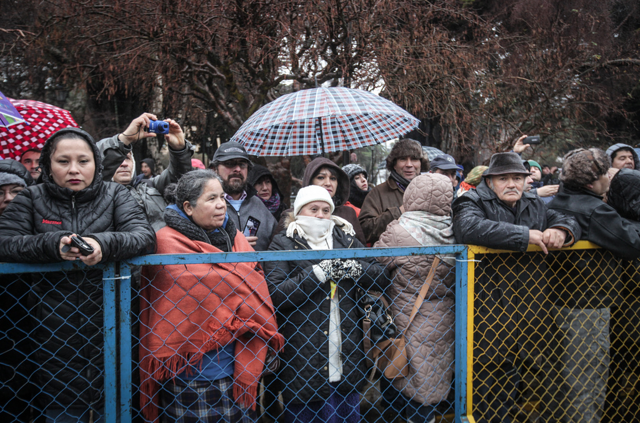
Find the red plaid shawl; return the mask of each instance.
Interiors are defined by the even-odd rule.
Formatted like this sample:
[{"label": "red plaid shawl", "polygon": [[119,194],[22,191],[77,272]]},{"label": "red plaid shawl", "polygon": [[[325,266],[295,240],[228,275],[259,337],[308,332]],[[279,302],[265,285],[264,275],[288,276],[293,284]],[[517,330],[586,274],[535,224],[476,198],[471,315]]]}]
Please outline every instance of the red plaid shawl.
[{"label": "red plaid shawl", "polygon": [[[255,407],[259,379],[263,370],[267,349],[267,341],[278,352],[283,347],[284,339],[277,331],[274,309],[263,272],[255,269],[256,263],[226,263],[149,266],[143,269],[143,288],[141,296],[140,334],[141,408],[145,417],[150,420],[156,420],[158,416],[158,385],[184,371],[187,366],[200,364],[204,354],[236,340],[233,396],[241,405]],[[176,230],[166,227],[157,232],[157,254],[220,253],[220,250],[207,243],[191,240]],[[233,246],[233,252],[253,251],[245,237],[238,233]]]}]

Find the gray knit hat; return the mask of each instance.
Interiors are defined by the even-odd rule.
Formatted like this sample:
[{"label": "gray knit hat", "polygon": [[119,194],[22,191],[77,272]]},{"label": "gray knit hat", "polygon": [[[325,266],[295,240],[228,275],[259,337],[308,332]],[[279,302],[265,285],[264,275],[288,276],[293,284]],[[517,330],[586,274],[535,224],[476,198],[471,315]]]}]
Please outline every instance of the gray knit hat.
[{"label": "gray knit hat", "polygon": [[361,166],[357,164],[349,164],[342,167],[342,170],[346,173],[350,180],[351,180],[357,175],[361,173],[365,174],[365,178],[369,177],[365,169]]},{"label": "gray knit hat", "polygon": [[0,172],[0,186],[16,184],[22,186],[22,187],[26,187],[27,185],[24,179],[15,174],[4,172]]},{"label": "gray knit hat", "polygon": [[596,148],[585,149],[581,148],[569,152],[564,156],[562,169],[560,180],[567,186],[575,188],[582,188],[598,179],[603,175],[607,174],[611,164],[609,157],[603,150]]}]

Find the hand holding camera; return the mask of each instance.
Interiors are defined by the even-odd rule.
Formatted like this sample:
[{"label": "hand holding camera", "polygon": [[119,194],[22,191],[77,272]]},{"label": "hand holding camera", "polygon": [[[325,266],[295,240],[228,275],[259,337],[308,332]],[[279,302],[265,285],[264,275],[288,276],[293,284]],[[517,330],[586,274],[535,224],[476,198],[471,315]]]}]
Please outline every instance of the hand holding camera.
[{"label": "hand holding camera", "polygon": [[100,262],[102,258],[102,253],[100,245],[94,238],[83,238],[76,234],[71,235],[62,237],[60,241],[60,255],[63,260],[68,260],[72,261],[79,260],[83,261],[86,265],[94,265]]}]

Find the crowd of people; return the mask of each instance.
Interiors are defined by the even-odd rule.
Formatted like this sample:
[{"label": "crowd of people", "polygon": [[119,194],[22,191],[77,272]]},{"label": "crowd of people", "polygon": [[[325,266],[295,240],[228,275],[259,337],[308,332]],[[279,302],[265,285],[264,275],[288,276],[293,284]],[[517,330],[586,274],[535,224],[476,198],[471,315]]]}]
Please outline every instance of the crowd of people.
[{"label": "crowd of people", "polygon": [[[40,150],[26,150],[19,161],[0,159],[0,262],[45,263],[80,260],[88,268],[33,277],[24,306],[30,317],[30,346],[14,347],[29,355],[29,369],[15,365],[12,372],[32,372],[31,382],[39,387],[36,401],[47,422],[101,422],[103,413],[102,273],[93,266],[151,253],[175,254],[338,249],[469,244],[522,252],[533,244],[546,253],[587,239],[625,259],[640,258],[640,160],[632,147],[618,143],[605,152],[595,148],[567,152],[560,171],[520,157],[528,147],[520,137],[511,152],[493,154],[489,166],[476,166],[464,178],[453,157],[445,154],[428,161],[419,142],[401,138],[386,157],[387,181],[370,188],[367,171],[356,163],[341,167],[323,157],[314,158],[305,168],[302,184],[291,207],[268,168],[253,163],[241,143],[226,142],[218,148],[208,168],[194,158],[179,123],[167,118],[170,165],[157,176],[153,160],[144,159],[138,176],[131,145],[143,138],[156,135],[144,130],[157,116],[147,113],[133,120],[124,132],[97,142],[85,131],[71,127],[57,131]],[[407,421],[434,423],[438,405],[446,401],[452,388],[454,353],[454,255],[440,256],[434,279],[414,319],[408,318],[417,294],[434,264],[434,256],[383,257],[376,259],[345,258],[338,259],[147,266],[135,273],[139,289],[139,381],[141,414],[147,419],[171,422],[257,422],[256,402],[263,379],[265,409],[285,422],[360,422],[360,395],[368,373],[358,302],[361,291],[375,290],[386,293],[399,331],[411,335],[407,344],[410,368],[408,376],[380,381],[387,422],[402,414]],[[521,370],[508,355],[487,347],[475,358],[493,373],[479,376],[480,384],[473,394],[477,421],[510,421]],[[597,381],[587,387],[575,386],[564,393],[563,405],[574,408],[594,422],[600,419],[607,383],[607,360],[593,360],[578,369]],[[581,321],[582,334],[607,357],[609,346],[599,335],[603,320],[608,325],[610,303],[604,295],[595,312],[582,302],[585,292],[573,292],[572,306],[561,309],[562,319]],[[506,281],[475,286],[488,310],[515,301],[515,289]],[[16,400],[2,401],[0,408],[21,420],[22,413],[15,389]],[[487,345],[497,342],[504,332],[477,327]],[[576,362],[563,362],[561,377],[572,378]],[[280,366],[267,376],[264,368],[276,355]],[[23,363],[16,349],[2,359]],[[18,295],[5,289],[1,295]]]}]

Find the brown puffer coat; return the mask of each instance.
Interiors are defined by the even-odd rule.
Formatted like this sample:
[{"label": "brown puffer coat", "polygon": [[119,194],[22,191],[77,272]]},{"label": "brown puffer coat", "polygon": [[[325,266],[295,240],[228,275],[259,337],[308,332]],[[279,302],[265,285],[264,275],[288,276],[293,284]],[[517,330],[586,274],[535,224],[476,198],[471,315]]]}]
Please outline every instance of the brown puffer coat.
[{"label": "brown puffer coat", "polygon": [[[398,329],[405,334],[410,366],[408,377],[395,379],[393,384],[407,397],[421,404],[436,404],[446,399],[450,389],[454,371],[454,285],[455,281],[454,258],[450,256],[442,256],[433,281],[419,310],[411,325],[407,328],[408,321],[418,295],[433,263],[434,256],[405,256],[377,258],[392,272],[393,284],[387,291],[392,299],[392,309]],[[404,197],[405,212],[401,218],[392,222],[373,247],[394,247],[451,244],[455,243],[450,218],[452,197],[451,182],[443,175],[427,174],[416,177],[407,188]]]}]

